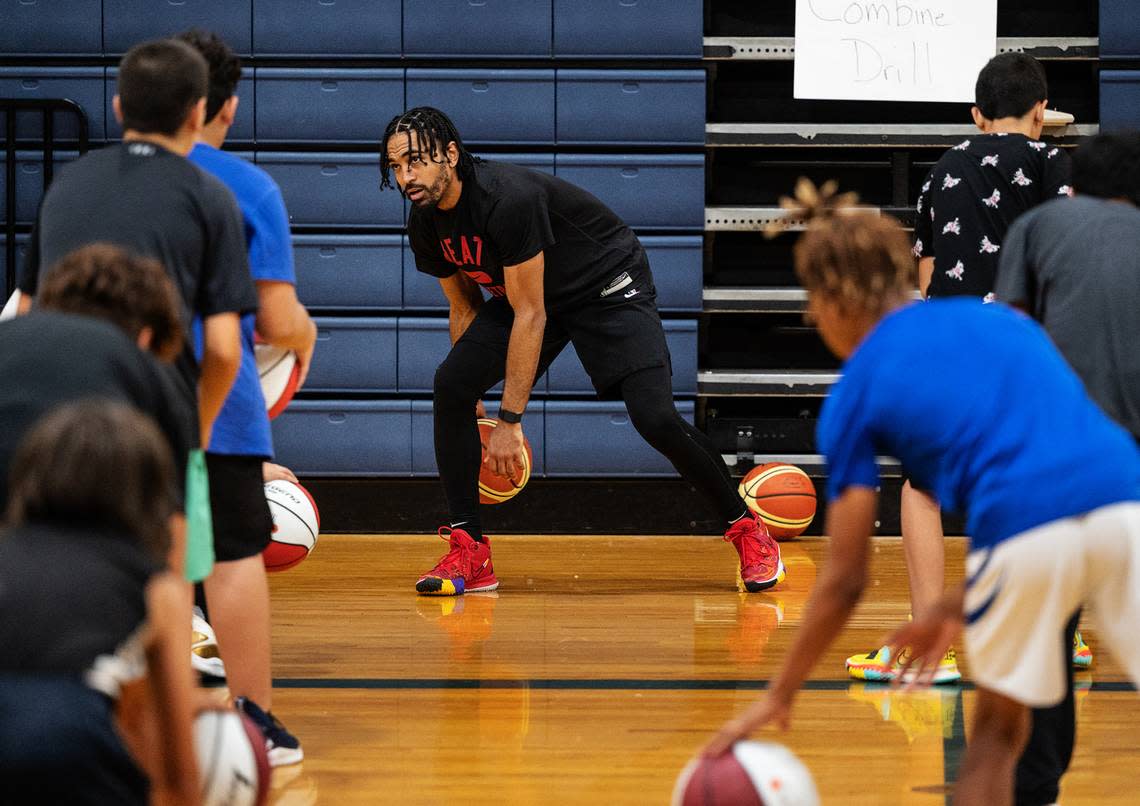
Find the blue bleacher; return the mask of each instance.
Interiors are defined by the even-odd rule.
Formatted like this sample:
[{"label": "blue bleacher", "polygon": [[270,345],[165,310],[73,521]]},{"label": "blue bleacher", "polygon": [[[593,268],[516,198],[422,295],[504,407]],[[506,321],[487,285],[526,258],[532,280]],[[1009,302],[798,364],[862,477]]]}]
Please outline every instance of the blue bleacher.
[{"label": "blue bleacher", "polygon": [[397,319],[392,317],[315,317],[318,333],[312,364],[305,388],[306,392],[389,392],[397,389]]},{"label": "blue bleacher", "polygon": [[704,0],[553,0],[553,47],[555,56],[582,58],[701,58]]},{"label": "blue bleacher", "polygon": [[[7,261],[6,238],[0,235],[0,297],[6,302],[14,289],[7,286]],[[30,238],[29,234],[23,233],[15,235],[16,249],[16,264],[17,268],[22,265]]]},{"label": "blue bleacher", "polygon": [[243,55],[251,53],[252,0],[103,0],[103,44],[106,54],[121,54],[142,41],[172,35],[194,27],[216,32],[238,53]]},{"label": "blue bleacher", "polygon": [[650,230],[671,229],[702,231],[704,222],[704,154],[633,155],[629,154],[557,154],[556,159],[556,175],[591,192],[608,205],[633,228]]},{"label": "blue bleacher", "polygon": [[409,68],[406,79],[407,107],[433,106],[445,111],[455,124],[465,144],[551,145],[555,139],[555,70],[457,69],[423,69]]},{"label": "blue bleacher", "polygon": [[[18,224],[31,224],[35,219],[39,205],[43,195],[43,154],[39,151],[22,151],[16,151],[16,220]],[[0,221],[7,215],[7,175],[4,171],[0,176]],[[53,162],[55,171],[68,162],[77,158],[78,153],[74,151],[59,151],[54,154]]]},{"label": "blue bleacher", "polygon": [[252,50],[257,55],[330,58],[349,56],[398,56],[401,52],[401,0],[341,0],[318,2],[311,0],[255,0],[253,5]]},{"label": "blue bleacher", "polygon": [[557,76],[557,139],[560,144],[581,144],[704,145],[706,74],[701,70],[673,71],[617,70],[560,70]]},{"label": "blue bleacher", "polygon": [[552,8],[549,0],[405,0],[403,7],[403,46],[405,55],[440,57],[550,57],[552,48]]},{"label": "blue bleacher", "polygon": [[703,304],[703,239],[700,235],[686,236],[659,236],[647,235],[640,238],[649,260],[657,293],[657,302],[659,310],[667,312],[700,312]]},{"label": "blue bleacher", "polygon": [[265,143],[293,142],[300,143],[375,143],[385,123],[404,109],[404,71],[399,69],[343,69],[256,68],[256,140]]},{"label": "blue bleacher", "polygon": [[358,400],[342,401],[295,400],[272,424],[276,460],[302,475],[341,476],[408,476],[411,472],[411,402]]},{"label": "blue bleacher", "polygon": [[346,311],[378,309],[400,309],[403,305],[402,241],[400,234],[386,235],[298,235],[293,238],[298,297],[310,309]]},{"label": "blue bleacher", "polygon": [[[643,440],[632,425],[622,402],[547,400],[545,412],[545,472],[547,477],[570,476],[675,476],[676,472],[670,463]],[[694,417],[695,405],[692,401],[678,401],[677,407],[682,416],[691,423]]]},{"label": "blue bleacher", "polygon": [[379,191],[379,159],[376,153],[326,153],[258,152],[256,162],[271,175],[281,188],[291,221],[295,225],[335,226],[347,229],[364,226],[402,227],[404,219],[405,202],[396,190]]},{"label": "blue bleacher", "polygon": [[1102,58],[1117,59],[1140,59],[1140,10],[1134,0],[1100,0],[1099,5],[1100,32],[1099,41],[1100,54]]},{"label": "blue bleacher", "polygon": [[1140,70],[1102,70],[1100,74],[1100,105],[1101,129],[1105,132],[1140,129]]},{"label": "blue bleacher", "polygon": [[[31,100],[65,98],[76,102],[88,116],[88,137],[95,142],[105,137],[104,91],[104,67],[0,67],[0,97]],[[21,140],[39,140],[43,138],[42,117],[39,112],[23,112],[17,115],[17,138]],[[72,113],[55,112],[52,119],[56,138],[69,141],[75,140],[78,135],[78,125]]]},{"label": "blue bleacher", "polygon": [[4,4],[3,24],[0,24],[0,55],[77,56],[98,56],[102,54],[102,0],[35,0],[35,2],[8,2]]}]

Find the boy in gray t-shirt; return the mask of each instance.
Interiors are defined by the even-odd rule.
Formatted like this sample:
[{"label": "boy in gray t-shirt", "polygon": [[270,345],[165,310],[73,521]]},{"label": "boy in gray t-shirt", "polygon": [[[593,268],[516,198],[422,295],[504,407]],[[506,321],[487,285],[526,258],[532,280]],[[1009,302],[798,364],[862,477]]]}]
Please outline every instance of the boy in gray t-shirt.
[{"label": "boy in gray t-shirt", "polygon": [[1140,440],[1140,327],[1140,185],[1140,133],[1097,136],[1074,155],[1074,182],[1077,198],[1055,200],[1022,216],[1007,233],[994,291],[1000,300],[1018,306],[1040,321],[1085,384],[1091,397],[1113,418]]}]

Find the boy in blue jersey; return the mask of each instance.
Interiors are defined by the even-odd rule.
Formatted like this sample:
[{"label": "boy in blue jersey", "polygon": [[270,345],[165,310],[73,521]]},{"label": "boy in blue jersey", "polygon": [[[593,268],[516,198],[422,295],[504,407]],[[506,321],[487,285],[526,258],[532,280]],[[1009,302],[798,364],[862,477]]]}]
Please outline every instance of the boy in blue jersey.
[{"label": "boy in blue jersey", "polygon": [[178,37],[200,52],[210,66],[205,128],[188,159],[222,181],[234,194],[243,217],[250,267],[260,303],[256,316],[247,313],[241,320],[242,357],[238,377],[218,417],[207,452],[217,565],[203,585],[226,671],[228,685],[238,707],[250,715],[266,735],[270,761],[274,766],[302,761],[301,745],[270,712],[271,696],[269,592],[261,553],[269,541],[273,526],[263,488],[263,482],[277,477],[297,481],[290,471],[267,462],[273,455],[269,422],[254,355],[254,335],[271,344],[297,352],[302,384],[311,361],[317,328],[297,299],[289,223],[280,190],[265,172],[246,161],[220,150],[235,116],[238,100],[234,93],[241,71],[240,61],[221,39],[208,32],[190,31]]},{"label": "boy in blue jersey", "polygon": [[891,638],[892,650],[910,646],[911,660],[902,671],[926,684],[963,625],[978,688],[974,729],[954,795],[957,804],[1007,804],[1012,800],[1015,764],[1028,735],[1030,707],[1052,706],[1064,698],[1069,653],[1063,637],[1066,623],[1083,603],[1092,606],[1115,654],[1134,681],[1140,677],[1140,454],[1130,435],[1100,411],[1038,325],[1004,306],[982,306],[969,299],[910,303],[914,266],[905,234],[894,220],[838,210],[854,199],[833,197],[833,186],[818,192],[804,179],[796,197],[810,228],[796,247],[796,271],[809,295],[809,311],[828,347],[847,362],[821,413],[817,440],[829,466],[829,559],[814,588],[805,620],[783,668],[764,698],[726,726],[705,751],[715,755],[768,721],[787,726],[794,693],[846,621],[863,592],[877,505],[877,454],[895,455],[918,484],[935,492],[945,508],[965,513],[972,540],[965,583]]}]

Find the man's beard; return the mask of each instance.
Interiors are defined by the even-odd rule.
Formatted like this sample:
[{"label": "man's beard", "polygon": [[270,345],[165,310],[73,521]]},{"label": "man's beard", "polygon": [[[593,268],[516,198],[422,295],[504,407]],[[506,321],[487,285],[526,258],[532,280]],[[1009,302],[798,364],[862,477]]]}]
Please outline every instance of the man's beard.
[{"label": "man's beard", "polygon": [[417,207],[430,210],[437,208],[444,194],[450,185],[450,175],[447,173],[442,173],[431,186],[417,186],[423,188],[423,192],[419,200],[411,202]]}]

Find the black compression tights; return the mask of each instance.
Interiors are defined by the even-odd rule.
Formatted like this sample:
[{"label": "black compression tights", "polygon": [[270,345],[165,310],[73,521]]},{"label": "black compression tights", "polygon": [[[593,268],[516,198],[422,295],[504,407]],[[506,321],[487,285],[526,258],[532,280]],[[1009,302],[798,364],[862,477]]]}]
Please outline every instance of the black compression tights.
[{"label": "black compression tights", "polygon": [[[684,420],[677,411],[672,398],[670,374],[665,367],[638,370],[620,382],[619,389],[634,427],[645,440],[668,459],[682,476],[708,498],[725,522],[731,522],[747,512],[725,465],[706,435]],[[474,413],[475,405],[483,393],[501,377],[481,377],[471,362],[445,361],[436,373],[434,393],[434,431],[436,456],[452,523],[465,522],[465,529],[480,535],[477,482],[481,458],[481,449]]]}]

